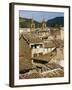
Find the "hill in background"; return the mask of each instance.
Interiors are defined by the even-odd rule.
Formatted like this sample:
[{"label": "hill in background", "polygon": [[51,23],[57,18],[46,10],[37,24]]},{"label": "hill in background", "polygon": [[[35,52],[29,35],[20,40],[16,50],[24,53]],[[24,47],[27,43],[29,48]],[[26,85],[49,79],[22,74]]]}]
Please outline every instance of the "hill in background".
[{"label": "hill in background", "polygon": [[[64,17],[58,17],[51,19],[46,22],[47,27],[51,27],[60,26],[64,26]],[[31,26],[31,19],[30,19],[19,17],[19,27],[22,28],[30,28]],[[34,19],[35,27],[38,28],[39,27],[40,28],[41,27],[41,23],[35,20]]]},{"label": "hill in background", "polygon": [[64,17],[57,17],[55,18],[54,18],[50,20],[47,21],[47,26],[53,26],[53,27],[57,25],[57,26],[61,26],[59,25],[64,26]]}]

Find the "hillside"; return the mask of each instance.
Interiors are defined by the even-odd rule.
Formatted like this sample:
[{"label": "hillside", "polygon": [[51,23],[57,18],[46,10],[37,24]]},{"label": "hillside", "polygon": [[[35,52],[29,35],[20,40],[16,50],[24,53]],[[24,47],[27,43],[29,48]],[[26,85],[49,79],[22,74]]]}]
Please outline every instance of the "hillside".
[{"label": "hillside", "polygon": [[64,26],[64,17],[56,17],[56,18],[48,20],[47,22],[47,26],[57,26],[55,25],[59,26],[62,25],[60,26]]},{"label": "hillside", "polygon": [[[46,22],[47,26],[51,27],[60,26],[64,26],[64,17],[58,17],[51,19]],[[19,27],[22,28],[30,28],[31,26],[31,19],[30,19],[19,17]],[[37,27],[41,27],[41,23],[37,21],[34,20],[35,25],[36,29]]]},{"label": "hillside", "polygon": [[[31,26],[31,19],[24,18],[20,17],[19,20],[19,27],[22,28],[30,28]],[[35,26],[36,27],[40,27],[41,23],[38,22],[34,20]]]}]

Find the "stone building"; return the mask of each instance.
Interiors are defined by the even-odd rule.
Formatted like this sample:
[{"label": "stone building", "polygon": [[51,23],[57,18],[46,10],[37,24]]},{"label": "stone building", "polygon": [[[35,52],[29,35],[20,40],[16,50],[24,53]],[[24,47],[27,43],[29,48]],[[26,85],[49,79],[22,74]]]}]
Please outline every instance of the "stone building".
[{"label": "stone building", "polygon": [[23,34],[20,34],[19,37],[19,72],[22,73],[28,71],[30,69],[32,69],[31,54],[31,47],[30,49],[29,44],[25,37],[24,38]]},{"label": "stone building", "polygon": [[59,29],[54,29],[56,30],[52,29],[51,30],[50,32],[51,34],[54,38],[55,40],[58,39],[60,40],[61,38],[61,34]]},{"label": "stone building", "polygon": [[37,35],[33,33],[23,33],[24,38],[25,37],[29,44],[29,48],[31,48],[31,57],[34,57],[39,55],[43,53],[43,42],[41,38]]},{"label": "stone building", "polygon": [[36,30],[34,20],[32,19],[30,30],[30,31],[25,32],[21,32],[19,38],[19,71],[21,72],[25,72],[32,69],[34,64],[42,67],[44,66],[41,64],[45,64],[48,63],[51,59],[51,62],[55,62],[55,63],[60,60],[63,60],[64,58],[64,32],[62,28],[61,30],[57,28],[50,28],[46,27],[46,24],[44,20],[42,22],[42,27],[40,28],[37,29],[39,30]]},{"label": "stone building", "polygon": [[53,41],[55,42],[56,52],[57,52],[55,56],[52,58],[50,62],[54,62],[61,65],[62,66],[64,66],[64,41],[62,40],[55,40],[57,41]]}]

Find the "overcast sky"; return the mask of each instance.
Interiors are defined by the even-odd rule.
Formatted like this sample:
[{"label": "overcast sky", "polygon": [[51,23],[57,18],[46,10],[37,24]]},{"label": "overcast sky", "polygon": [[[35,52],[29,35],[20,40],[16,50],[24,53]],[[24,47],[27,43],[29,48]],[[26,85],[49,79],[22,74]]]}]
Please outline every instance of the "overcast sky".
[{"label": "overcast sky", "polygon": [[44,17],[45,21],[46,21],[53,18],[58,17],[64,17],[64,13],[62,12],[63,13],[59,12],[47,12],[35,11],[30,11],[20,10],[19,13],[20,18],[21,17],[28,18],[32,18],[37,21],[41,22]]}]

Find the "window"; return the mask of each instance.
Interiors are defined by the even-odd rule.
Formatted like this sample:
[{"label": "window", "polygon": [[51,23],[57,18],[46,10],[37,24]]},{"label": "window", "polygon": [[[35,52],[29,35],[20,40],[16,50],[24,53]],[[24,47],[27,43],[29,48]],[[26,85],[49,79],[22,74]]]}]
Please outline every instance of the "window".
[{"label": "window", "polygon": [[36,52],[33,56],[34,57],[38,56],[37,55]]},{"label": "window", "polygon": [[37,48],[40,48],[40,46],[37,46]]},{"label": "window", "polygon": [[43,54],[44,53],[39,53],[39,56],[42,56]]}]

